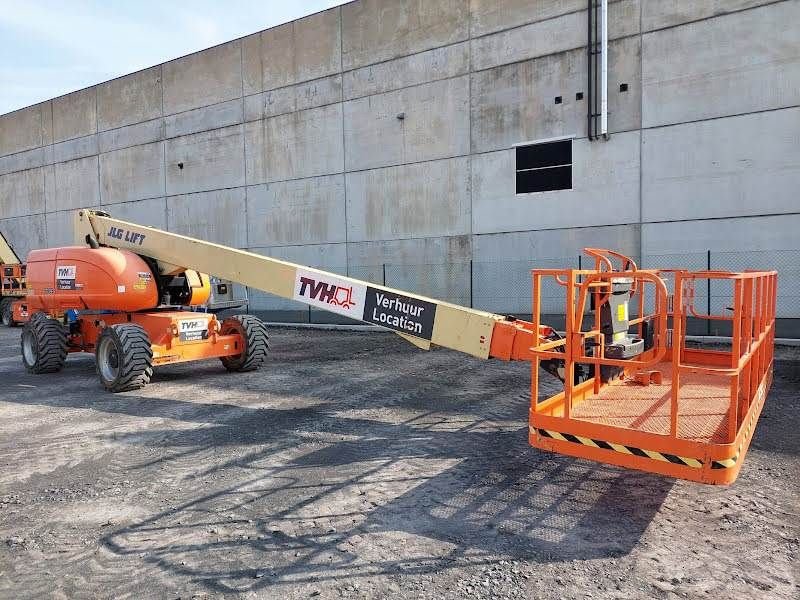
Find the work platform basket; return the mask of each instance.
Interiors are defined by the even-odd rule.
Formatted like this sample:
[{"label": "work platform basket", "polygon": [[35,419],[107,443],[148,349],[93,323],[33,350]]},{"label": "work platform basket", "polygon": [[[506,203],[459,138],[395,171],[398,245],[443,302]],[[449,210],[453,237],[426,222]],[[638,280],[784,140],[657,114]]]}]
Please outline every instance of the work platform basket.
[{"label": "work platform basket", "polygon": [[[776,271],[740,272],[665,270],[639,270],[630,258],[606,250],[586,249],[595,261],[595,269],[533,269],[533,331],[538,331],[542,320],[542,288],[562,291],[566,324],[563,337],[538,343],[531,350],[533,356],[529,440],[533,446],[564,454],[705,483],[728,484],[736,479],[771,384],[777,276]],[[613,347],[607,327],[602,327],[600,306],[607,303],[618,281],[626,282],[627,304],[617,306],[620,320],[626,318],[628,338],[643,343],[644,351],[631,358],[610,357],[608,349]],[[686,346],[687,320],[715,320],[730,332],[730,343],[711,348]],[[542,400],[538,394],[540,363],[563,360],[564,391]],[[696,290],[714,288],[720,310],[699,312],[695,306]]]}]

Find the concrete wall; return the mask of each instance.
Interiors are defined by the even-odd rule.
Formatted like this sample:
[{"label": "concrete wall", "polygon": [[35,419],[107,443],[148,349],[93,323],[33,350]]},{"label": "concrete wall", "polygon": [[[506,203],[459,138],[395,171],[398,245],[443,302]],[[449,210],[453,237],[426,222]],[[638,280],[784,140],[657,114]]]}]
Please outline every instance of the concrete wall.
[{"label": "concrete wall", "polygon": [[[780,258],[800,254],[800,203],[796,191],[800,170],[800,1],[739,0],[614,0],[610,1],[609,141],[588,141],[586,121],[586,0],[360,0],[0,117],[0,227],[22,254],[30,248],[68,243],[71,210],[96,205],[126,218],[337,271],[499,311],[528,312],[530,266],[572,264],[583,245],[613,246],[653,264],[673,259],[704,267],[708,249],[729,261],[761,266],[773,259],[782,265],[782,316],[800,318],[800,275],[794,262]],[[573,137],[573,190],[515,195],[514,144],[557,136]],[[253,308],[298,317],[298,305],[253,292]]]}]

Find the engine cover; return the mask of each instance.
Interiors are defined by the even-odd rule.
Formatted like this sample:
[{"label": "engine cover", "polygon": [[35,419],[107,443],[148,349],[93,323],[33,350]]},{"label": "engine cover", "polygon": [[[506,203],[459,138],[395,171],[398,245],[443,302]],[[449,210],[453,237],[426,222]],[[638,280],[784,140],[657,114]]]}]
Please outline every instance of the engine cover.
[{"label": "engine cover", "polygon": [[159,305],[159,293],[156,278],[148,264],[139,256],[132,252],[113,248],[64,247],[30,251],[27,266],[28,307],[31,312],[39,310],[60,312],[70,308],[82,310],[109,310],[130,312],[153,309]]}]

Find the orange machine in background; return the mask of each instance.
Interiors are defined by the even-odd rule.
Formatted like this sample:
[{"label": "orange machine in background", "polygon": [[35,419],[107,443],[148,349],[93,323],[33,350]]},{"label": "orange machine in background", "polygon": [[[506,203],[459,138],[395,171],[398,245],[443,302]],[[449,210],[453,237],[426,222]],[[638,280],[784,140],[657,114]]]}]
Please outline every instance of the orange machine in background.
[{"label": "orange machine in background", "polygon": [[20,313],[15,318],[13,308],[15,301],[26,294],[26,268],[4,236],[0,232],[0,320],[3,325],[10,327],[16,326],[25,320],[26,315]]}]

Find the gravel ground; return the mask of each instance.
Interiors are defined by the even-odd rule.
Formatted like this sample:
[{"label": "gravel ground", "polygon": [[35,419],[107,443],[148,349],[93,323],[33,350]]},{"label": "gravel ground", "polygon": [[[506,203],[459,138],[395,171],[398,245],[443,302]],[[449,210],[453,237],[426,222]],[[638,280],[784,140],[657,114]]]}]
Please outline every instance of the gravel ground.
[{"label": "gravel ground", "polygon": [[258,373],[228,375],[216,361],[159,368],[150,386],[140,392],[112,395],[99,388],[91,356],[71,356],[62,374],[29,376],[20,365],[17,330],[0,328],[0,597],[107,598],[622,598],[800,598],[800,365],[794,352],[776,360],[775,381],[738,482],[728,488],[703,486],[550,454],[528,447],[526,431],[529,379],[528,365],[482,362],[448,351],[421,352],[390,334],[274,329],[270,365]]}]

